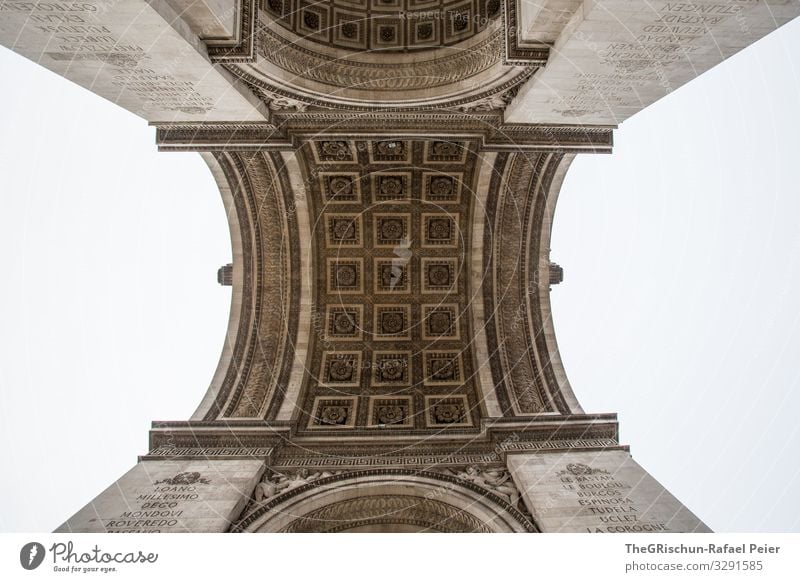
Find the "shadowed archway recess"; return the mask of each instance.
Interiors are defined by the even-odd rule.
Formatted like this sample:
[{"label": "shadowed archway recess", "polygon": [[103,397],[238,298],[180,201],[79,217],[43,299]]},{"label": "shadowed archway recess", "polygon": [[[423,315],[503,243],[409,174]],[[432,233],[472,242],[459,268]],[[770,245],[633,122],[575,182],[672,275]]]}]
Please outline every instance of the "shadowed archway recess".
[{"label": "shadowed archway recess", "polygon": [[430,471],[365,470],[357,472],[329,474],[269,499],[253,504],[244,511],[242,520],[231,527],[234,532],[324,533],[368,531],[463,533],[536,532],[537,528],[516,496],[517,507],[510,504],[508,499],[447,474]]},{"label": "shadowed archway recess", "polygon": [[[321,435],[331,432],[374,430],[410,435],[426,432],[482,433],[482,419],[547,414],[582,414],[560,364],[550,316],[549,295],[553,268],[549,259],[549,230],[558,190],[572,156],[559,153],[500,153],[483,151],[478,140],[334,140],[313,140],[291,154],[231,153],[206,156],[223,185],[241,258],[234,262],[235,340],[224,355],[220,371],[194,418],[201,419],[264,419],[278,426],[289,422],[295,432]],[[337,412],[335,422],[324,415]]]}]

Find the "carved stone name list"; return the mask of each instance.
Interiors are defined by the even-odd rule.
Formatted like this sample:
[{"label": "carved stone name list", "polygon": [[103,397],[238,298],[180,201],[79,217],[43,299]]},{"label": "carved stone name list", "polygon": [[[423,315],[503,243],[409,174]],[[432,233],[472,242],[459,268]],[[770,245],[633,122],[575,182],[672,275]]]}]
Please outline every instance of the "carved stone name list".
[{"label": "carved stone name list", "polygon": [[264,462],[259,460],[178,460],[142,461],[55,531],[62,532],[151,533],[170,532],[225,532],[248,501],[254,487],[264,470]]},{"label": "carved stone name list", "polygon": [[507,458],[508,468],[542,532],[609,533],[706,532],[711,530],[635,462],[628,452],[619,450],[604,450],[593,452],[510,453]]},{"label": "carved stone name list", "polygon": [[[546,68],[526,85],[508,111],[507,121],[520,122],[532,119],[546,123],[619,123],[797,16],[798,3],[770,0],[696,0],[692,2],[593,2],[573,13],[569,25],[561,26],[567,37],[559,38]],[[533,21],[528,30],[519,30],[521,42],[553,38],[539,30],[536,22],[540,15],[530,14],[539,3],[522,2],[519,22]]]},{"label": "carved stone name list", "polygon": [[263,108],[249,91],[222,68],[211,63],[204,45],[165,3],[157,11],[145,0],[86,0],[82,2],[54,1],[45,2],[0,2],[0,43],[67,78],[151,121],[203,120],[214,121],[264,121]]}]

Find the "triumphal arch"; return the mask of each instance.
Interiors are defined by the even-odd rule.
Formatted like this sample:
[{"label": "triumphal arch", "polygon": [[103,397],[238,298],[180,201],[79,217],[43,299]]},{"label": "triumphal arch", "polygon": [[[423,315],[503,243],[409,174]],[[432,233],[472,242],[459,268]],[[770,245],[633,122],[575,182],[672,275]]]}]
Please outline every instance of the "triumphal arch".
[{"label": "triumphal arch", "polygon": [[633,460],[618,436],[617,415],[586,412],[576,400],[560,360],[551,317],[550,288],[562,281],[562,268],[550,261],[550,230],[559,189],[574,156],[611,152],[615,125],[799,14],[798,0],[322,0],[0,0],[0,38],[5,45],[153,123],[161,151],[199,151],[217,181],[228,214],[234,261],[219,270],[220,283],[233,285],[228,337],[216,374],[192,419],[153,423],[148,448],[134,467],[61,526],[58,531],[269,532],[411,531],[478,532],[708,532],[708,528]]}]

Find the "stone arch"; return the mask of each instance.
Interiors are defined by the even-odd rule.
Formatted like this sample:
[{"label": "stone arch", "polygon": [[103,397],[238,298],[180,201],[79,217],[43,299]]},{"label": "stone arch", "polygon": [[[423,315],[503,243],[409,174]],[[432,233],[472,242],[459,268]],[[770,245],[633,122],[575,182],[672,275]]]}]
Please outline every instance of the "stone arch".
[{"label": "stone arch", "polygon": [[318,42],[316,36],[292,32],[273,18],[261,18],[254,32],[258,49],[255,61],[229,64],[230,70],[273,110],[305,111],[308,106],[367,111],[408,109],[413,110],[446,107],[474,111],[485,111],[504,108],[522,86],[546,60],[547,50],[530,62],[506,62],[504,55],[506,35],[501,16],[491,19],[474,34],[463,38],[453,45],[386,52],[385,48],[376,51],[340,46],[330,42]]},{"label": "stone arch", "polygon": [[247,215],[237,203],[236,184],[230,182],[221,163],[215,155],[203,151],[200,155],[207,165],[218,188],[223,202],[229,227],[229,233],[231,245],[231,260],[233,272],[233,280],[231,284],[231,305],[227,331],[222,353],[210,385],[192,417],[193,420],[201,420],[218,412],[219,408],[215,401],[224,389],[227,374],[234,359],[234,345],[243,317],[247,319],[247,313],[243,306],[245,299],[245,250],[250,243],[249,237],[250,225]]},{"label": "stone arch", "polygon": [[499,496],[470,483],[445,474],[404,469],[377,469],[334,474],[285,492],[263,504],[246,510],[244,517],[232,526],[231,531],[260,533],[277,532],[416,532],[503,533],[539,531],[531,517],[521,512]]},{"label": "stone arch", "polygon": [[572,390],[563,367],[556,342],[550,302],[550,237],[557,198],[566,173],[575,155],[556,152],[498,154],[487,204],[488,225],[484,233],[484,264],[493,277],[487,277],[484,287],[485,310],[489,324],[486,329],[493,376],[500,405],[504,413],[519,416],[549,412],[580,415],[583,411]]},{"label": "stone arch", "polygon": [[300,245],[293,191],[286,175],[284,161],[277,152],[234,152],[205,153],[203,157],[209,166],[220,190],[230,224],[233,255],[233,290],[228,332],[218,368],[207,392],[193,416],[193,420],[211,421],[219,418],[272,419],[277,415],[293,366],[300,305]]}]

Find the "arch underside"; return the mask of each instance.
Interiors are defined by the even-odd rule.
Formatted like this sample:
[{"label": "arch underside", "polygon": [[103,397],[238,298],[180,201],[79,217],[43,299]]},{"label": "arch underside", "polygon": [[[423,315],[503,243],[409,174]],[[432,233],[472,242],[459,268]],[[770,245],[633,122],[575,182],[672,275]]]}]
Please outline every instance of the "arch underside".
[{"label": "arch underside", "polygon": [[424,532],[457,533],[533,532],[538,530],[523,506],[514,507],[496,495],[448,476],[429,471],[375,470],[330,475],[261,503],[251,504],[230,530],[236,532],[326,533],[349,532]]},{"label": "arch underside", "polygon": [[[341,35],[351,29],[344,20],[330,20],[329,38],[303,29],[339,15],[337,2],[317,4],[277,23],[274,19],[291,2],[266,2],[253,26],[253,58],[226,61],[224,66],[269,107],[268,122],[256,124],[202,124],[159,128],[159,142],[178,148],[204,149],[232,209],[231,231],[241,258],[234,267],[234,298],[228,344],[216,377],[191,424],[154,433],[153,443],[169,454],[178,443],[209,443],[221,447],[266,447],[265,473],[230,532],[538,532],[504,463],[508,451],[617,446],[616,419],[583,415],[561,366],[550,313],[550,229],[560,183],[576,152],[609,151],[612,131],[607,127],[506,125],[503,110],[546,63],[548,48],[510,53],[504,18],[491,18],[459,37],[443,28],[437,46],[372,47],[378,37],[367,38],[365,51],[348,50]],[[366,17],[370,35],[391,22]],[[485,12],[495,2],[477,0],[470,5]],[[442,1],[441,11],[470,3]],[[403,43],[418,29],[403,28]]]},{"label": "arch underside", "polygon": [[[555,343],[549,307],[549,231],[558,188],[573,155],[553,152],[486,153],[478,140],[405,138],[353,139],[309,139],[291,155],[266,152],[225,152],[215,156],[233,198],[242,257],[241,274],[235,281],[242,299],[232,315],[240,323],[218,374],[195,419],[254,419],[289,424],[294,432],[316,438],[347,433],[413,436],[419,434],[457,435],[482,432],[483,419],[582,412],[566,380]],[[303,286],[311,290],[300,300]]]},{"label": "arch underside", "polygon": [[252,55],[245,59],[225,59],[226,67],[273,111],[305,112],[319,108],[360,111],[379,110],[415,110],[444,108],[469,112],[502,110],[509,104],[524,83],[546,62],[549,48],[542,44],[528,50],[522,59],[509,61],[507,53],[508,34],[501,0],[438,0],[420,3],[413,0],[389,0],[352,3],[347,0],[311,4],[292,0],[264,0],[251,29]]}]

